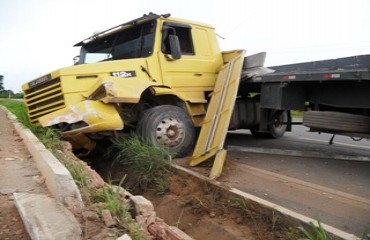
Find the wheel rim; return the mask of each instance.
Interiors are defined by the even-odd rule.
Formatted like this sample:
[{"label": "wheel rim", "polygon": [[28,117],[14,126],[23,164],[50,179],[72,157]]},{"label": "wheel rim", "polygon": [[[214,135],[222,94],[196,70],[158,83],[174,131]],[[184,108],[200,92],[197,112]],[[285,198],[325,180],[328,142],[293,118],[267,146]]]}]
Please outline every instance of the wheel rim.
[{"label": "wheel rim", "polygon": [[178,121],[178,119],[170,118],[165,118],[161,120],[156,129],[156,138],[158,142],[159,143],[165,146],[170,147],[175,147],[181,144],[184,139],[185,134],[184,125],[182,122]]},{"label": "wheel rim", "polygon": [[280,116],[274,117],[272,125],[275,128],[273,129],[279,130],[283,129],[285,126],[286,125],[281,123],[282,121],[283,123],[285,119],[283,113],[282,114],[278,115]]},{"label": "wheel rim", "polygon": [[288,121],[288,119],[287,112],[285,111],[283,112],[282,112],[278,115],[272,115],[272,121],[269,128],[270,128],[270,132],[272,137],[274,138],[278,138],[284,135],[285,132],[287,128],[287,124],[283,124]]}]

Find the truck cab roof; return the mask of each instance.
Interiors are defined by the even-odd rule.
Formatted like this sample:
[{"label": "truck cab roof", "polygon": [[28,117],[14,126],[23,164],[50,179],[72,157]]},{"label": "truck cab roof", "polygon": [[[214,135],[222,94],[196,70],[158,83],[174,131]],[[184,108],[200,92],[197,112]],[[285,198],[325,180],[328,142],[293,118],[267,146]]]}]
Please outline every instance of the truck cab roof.
[{"label": "truck cab roof", "polygon": [[160,18],[166,19],[168,18],[176,22],[182,22],[189,23],[195,25],[199,25],[204,26],[210,28],[214,28],[210,25],[193,21],[184,20],[175,18],[170,18],[171,14],[163,14],[161,15],[150,12],[149,14],[145,14],[141,17],[136,19],[131,20],[127,22],[97,33],[75,44],[74,47],[81,46],[83,46],[96,40],[106,37],[115,33],[119,31],[121,31],[135,25],[149,21]]}]

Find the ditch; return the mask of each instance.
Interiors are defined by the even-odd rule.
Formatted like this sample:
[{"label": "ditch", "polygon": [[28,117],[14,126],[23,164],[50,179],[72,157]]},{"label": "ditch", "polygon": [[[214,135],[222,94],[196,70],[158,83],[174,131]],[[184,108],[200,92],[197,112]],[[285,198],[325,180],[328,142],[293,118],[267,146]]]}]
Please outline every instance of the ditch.
[{"label": "ditch", "polygon": [[[165,174],[164,183],[149,184],[144,190],[140,187],[132,188],[132,172],[126,171],[124,166],[113,162],[112,158],[102,155],[96,155],[92,158],[86,159],[94,170],[107,182],[118,183],[125,177],[123,187],[134,194],[141,194],[152,202],[158,217],[162,218],[166,223],[177,227],[195,239],[216,239],[220,240],[233,239],[282,239],[286,240],[293,239],[298,239],[303,236],[301,231],[296,228],[297,223],[288,220],[277,213],[267,211],[236,196],[230,194],[226,191],[178,170],[172,169]],[[209,168],[206,163],[202,168],[206,173]]]}]

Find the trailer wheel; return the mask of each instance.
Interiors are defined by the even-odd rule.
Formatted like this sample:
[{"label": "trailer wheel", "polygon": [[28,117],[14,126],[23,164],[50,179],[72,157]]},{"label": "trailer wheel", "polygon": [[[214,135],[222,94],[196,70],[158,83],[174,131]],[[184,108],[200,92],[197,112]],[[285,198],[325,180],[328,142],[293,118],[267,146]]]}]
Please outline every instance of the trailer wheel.
[{"label": "trailer wheel", "polygon": [[303,125],[312,128],[320,130],[326,130],[343,132],[364,133],[370,133],[370,117],[359,115],[347,113],[326,111],[309,111],[304,113],[303,120]]},{"label": "trailer wheel", "polygon": [[288,115],[288,111],[284,111],[279,114],[274,110],[270,110],[268,114],[269,118],[268,120],[269,122],[267,131],[260,131],[257,129],[250,129],[251,132],[254,137],[261,138],[275,138],[273,139],[281,138],[285,133],[287,129]]},{"label": "trailer wheel", "polygon": [[187,155],[193,147],[195,139],[195,130],[189,115],[180,107],[169,105],[162,105],[151,108],[145,111],[137,126],[137,133],[143,138],[157,146],[162,146],[168,149],[170,153],[174,154],[178,157],[183,157]]},{"label": "trailer wheel", "polygon": [[270,114],[270,118],[271,122],[269,125],[269,129],[271,136],[271,137],[276,139],[281,137],[285,134],[288,125],[286,124],[288,121],[288,111],[284,111],[279,114],[277,114],[277,111],[271,111]]}]

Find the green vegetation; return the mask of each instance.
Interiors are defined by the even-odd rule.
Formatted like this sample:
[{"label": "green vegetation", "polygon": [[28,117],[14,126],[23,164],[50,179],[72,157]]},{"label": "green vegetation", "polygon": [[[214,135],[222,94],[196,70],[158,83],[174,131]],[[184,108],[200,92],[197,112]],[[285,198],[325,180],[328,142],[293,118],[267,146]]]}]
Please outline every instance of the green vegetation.
[{"label": "green vegetation", "polygon": [[124,181],[126,177],[123,177],[118,185],[118,187],[111,184],[108,186],[100,189],[92,194],[94,198],[95,204],[98,204],[98,208],[102,210],[107,208],[119,223],[121,225],[130,232],[130,237],[134,240],[146,240],[147,238],[143,233],[140,225],[136,224],[132,218],[130,212],[130,208],[129,204],[125,201],[124,197],[121,193],[121,189],[120,187]]},{"label": "green vegetation", "polygon": [[4,91],[0,91],[0,98],[13,99],[19,99],[23,98],[23,94],[21,93],[14,93],[10,90],[6,90]]},{"label": "green vegetation", "polygon": [[15,101],[9,100],[0,100],[0,105],[4,106],[17,117],[17,121],[27,128],[29,128],[39,139],[48,149],[53,149],[60,148],[61,144],[60,135],[56,132],[49,128],[44,128],[39,125],[35,124],[31,124],[29,121],[27,113],[27,109],[24,103],[22,102]]},{"label": "green vegetation", "polygon": [[4,106],[17,117],[18,122],[19,122],[26,127],[30,129],[31,125],[28,119],[26,106],[25,106],[23,102],[20,102],[8,100],[0,100],[0,104]]},{"label": "green vegetation", "polygon": [[293,110],[291,112],[291,116],[294,117],[303,117],[303,111]]},{"label": "green vegetation", "polygon": [[118,139],[114,141],[110,152],[113,156],[115,160],[115,164],[119,163],[128,174],[129,172],[129,187],[138,191],[144,191],[151,187],[155,190],[157,194],[164,194],[168,188],[165,176],[170,170],[170,166],[172,159],[172,155],[163,148],[160,148],[144,141],[140,137],[133,135],[126,139]]},{"label": "green vegetation", "polygon": [[368,224],[365,229],[362,236],[361,240],[364,240],[369,239],[370,231],[370,224]]},{"label": "green vegetation", "polygon": [[21,92],[14,94],[15,93],[11,90],[6,90],[4,87],[4,76],[2,75],[0,75],[0,98],[23,98],[23,94]]},{"label": "green vegetation", "polygon": [[[38,125],[34,125],[29,122],[27,114],[27,110],[24,103],[20,102],[5,100],[0,100],[0,105],[4,106],[17,117],[18,121],[24,126],[30,129],[51,152],[66,166],[80,190],[84,203],[93,208],[100,214],[103,209],[108,209],[112,215],[118,222],[118,224],[128,232],[133,240],[143,240],[147,239],[142,231],[140,226],[132,219],[129,205],[122,194],[120,194],[120,188],[111,184],[98,188],[90,188],[89,186],[90,176],[86,167],[86,163],[79,161],[73,158],[73,154],[61,151],[62,147],[62,142],[59,134],[48,128],[43,128]],[[120,181],[119,186],[123,183],[124,178]]]},{"label": "green vegetation", "polygon": [[328,240],[329,238],[325,230],[321,224],[320,219],[317,220],[317,225],[311,222],[310,223],[310,229],[308,230],[301,226],[297,228],[302,231],[306,237],[307,238],[301,238],[301,240]]}]

